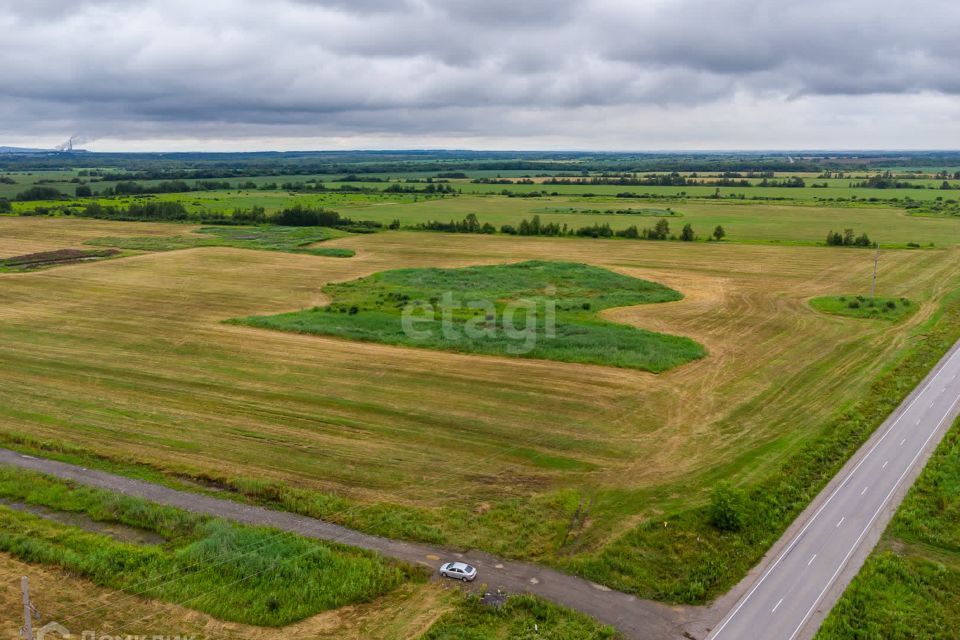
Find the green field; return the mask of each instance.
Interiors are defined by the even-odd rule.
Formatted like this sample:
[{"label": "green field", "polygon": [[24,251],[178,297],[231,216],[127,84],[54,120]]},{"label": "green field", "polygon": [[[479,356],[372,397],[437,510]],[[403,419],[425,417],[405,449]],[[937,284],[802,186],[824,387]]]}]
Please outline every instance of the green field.
[{"label": "green field", "polygon": [[117,523],[155,532],[166,541],[161,545],[141,545],[74,527],[66,527],[37,515],[13,510],[0,503],[0,550],[23,560],[56,566],[103,586],[174,603],[189,603],[189,607],[223,620],[263,626],[283,626],[326,610],[375,599],[394,589],[408,579],[424,580],[424,575],[370,553],[333,544],[312,541],[264,529],[238,526],[120,495],[79,487],[34,473],[0,467],[0,499],[86,516],[97,522]]},{"label": "green field", "polygon": [[[727,241],[781,244],[821,244],[828,231],[849,228],[866,233],[883,246],[904,247],[911,243],[921,246],[949,246],[960,243],[960,218],[910,215],[904,210],[880,204],[845,206],[827,204],[689,200],[669,200],[659,205],[672,207],[679,219],[670,226],[676,234],[682,224],[690,223],[701,237],[706,237],[718,225],[722,225],[728,233]],[[578,197],[510,198],[502,196],[458,196],[432,197],[386,194],[299,194],[247,192],[231,193],[205,192],[186,194],[165,194],[154,196],[155,200],[182,202],[191,212],[211,211],[224,213],[259,206],[274,211],[295,203],[307,206],[332,208],[350,217],[388,224],[396,219],[405,227],[433,220],[459,220],[471,212],[477,214],[481,222],[489,222],[498,228],[504,224],[516,224],[522,219],[539,215],[545,223],[554,222],[575,227],[606,223],[616,230],[636,223],[629,215],[562,212],[549,211],[586,208],[604,210],[630,206],[622,200],[610,198],[591,198],[587,208]],[[102,200],[104,204],[122,206],[145,200],[132,197]],[[15,210],[31,210],[45,203],[15,203]]]},{"label": "green field", "polygon": [[515,356],[633,368],[659,372],[706,355],[701,346],[689,339],[655,333],[602,320],[597,313],[611,308],[680,300],[683,296],[667,287],[582,264],[530,261],[510,265],[444,269],[410,269],[382,272],[357,281],[329,285],[323,290],[333,301],[326,307],[272,316],[252,316],[239,321],[250,326],[341,337],[349,339],[469,353]]},{"label": "green field", "polygon": [[[669,209],[674,217],[682,217],[705,239],[717,224],[726,228],[729,241],[792,244],[819,244],[828,230],[852,228],[889,247],[960,244],[960,189],[940,189],[942,180],[905,174],[897,176],[921,189],[873,189],[848,186],[878,172],[857,171],[844,178],[819,178],[814,172],[775,173],[774,181],[800,176],[808,183],[804,188],[772,187],[720,187],[719,198],[715,186],[647,186],[571,184],[543,184],[544,177],[534,177],[531,184],[474,184],[473,178],[530,176],[530,172],[466,170],[467,178],[433,182],[453,187],[459,194],[385,193],[386,187],[425,188],[436,173],[412,170],[363,174],[349,182],[340,181],[344,174],[282,174],[228,179],[235,189],[51,201],[13,202],[14,212],[29,212],[39,209],[79,209],[92,200],[119,207],[149,201],[177,201],[191,212],[229,213],[234,210],[262,207],[271,212],[296,203],[306,206],[334,208],[347,215],[388,224],[396,219],[407,227],[433,220],[460,219],[471,212],[497,227],[539,214],[543,220],[576,227],[608,222],[615,230],[629,226],[631,216],[655,216]],[[0,184],[0,197],[10,197],[39,181],[70,196],[81,178],[75,170],[8,174],[16,184]],[[330,191],[319,192],[239,188],[240,184],[304,183],[319,179]],[[517,196],[540,191],[551,195],[536,197],[509,197],[499,194],[506,190]],[[115,181],[89,183],[95,190],[115,185]],[[162,180],[140,180],[142,187],[156,187]],[[367,189],[362,193],[338,191],[343,186]],[[905,208],[909,200],[927,208]],[[710,181],[716,175],[706,172],[697,176]],[[186,179],[189,186],[203,181]],[[947,181],[960,188],[960,180]],[[633,210],[635,214],[612,213]],[[813,188],[813,183],[829,186]],[[635,197],[616,197],[619,193]]]},{"label": "green field", "polygon": [[916,309],[916,305],[906,298],[873,297],[862,295],[846,295],[842,296],[826,296],[810,299],[811,306],[818,311],[829,314],[855,318],[878,319],[893,321],[899,321],[913,313]]}]

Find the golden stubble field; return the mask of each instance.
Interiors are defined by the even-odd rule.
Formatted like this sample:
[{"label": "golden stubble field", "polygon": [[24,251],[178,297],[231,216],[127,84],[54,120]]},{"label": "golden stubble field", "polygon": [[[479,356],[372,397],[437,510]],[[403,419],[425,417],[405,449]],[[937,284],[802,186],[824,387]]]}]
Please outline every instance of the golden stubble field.
[{"label": "golden stubble field", "polygon": [[[567,489],[585,494],[605,489],[637,497],[625,510],[633,515],[604,523],[603,539],[663,505],[646,496],[681,494],[696,501],[737,460],[736,478],[762,474],[795,444],[814,434],[836,409],[853,400],[917,324],[934,311],[937,297],[957,286],[958,250],[886,252],[881,259],[880,292],[922,302],[921,310],[902,326],[823,316],[810,310],[805,300],[814,295],[868,291],[873,252],[819,248],[494,237],[397,232],[345,238],[325,244],[356,249],[357,258],[342,259],[220,248],[155,253],[26,273],[0,273],[0,436],[23,435],[72,444],[118,460],[146,463],[169,472],[276,480],[304,489],[335,493],[361,503],[392,503],[432,510],[446,506],[479,511],[500,500],[527,500]],[[609,319],[694,338],[709,348],[709,357],[662,374],[542,361],[461,355],[267,331],[221,324],[222,319],[323,305],[322,285],[393,268],[498,263],[530,259],[554,259],[590,263],[666,284],[686,294],[684,301],[608,311]],[[0,219],[0,256],[78,244],[89,237],[186,233],[190,227],[32,218]],[[537,453],[588,463],[589,470],[558,470],[538,461]]]}]

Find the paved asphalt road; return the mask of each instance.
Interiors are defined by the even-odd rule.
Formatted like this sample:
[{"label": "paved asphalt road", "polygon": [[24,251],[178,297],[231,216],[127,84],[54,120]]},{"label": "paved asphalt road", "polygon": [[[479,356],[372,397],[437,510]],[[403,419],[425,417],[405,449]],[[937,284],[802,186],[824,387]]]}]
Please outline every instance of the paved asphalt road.
[{"label": "paved asphalt road", "polygon": [[883,426],[878,434],[841,474],[842,480],[827,489],[815,503],[815,510],[727,615],[707,637],[711,640],[787,640],[812,636],[818,626],[816,622],[828,612],[858,567],[848,570],[852,558],[863,558],[875,544],[876,529],[892,512],[891,498],[902,493],[929,454],[952,423],[960,409],[960,350],[954,348]]}]

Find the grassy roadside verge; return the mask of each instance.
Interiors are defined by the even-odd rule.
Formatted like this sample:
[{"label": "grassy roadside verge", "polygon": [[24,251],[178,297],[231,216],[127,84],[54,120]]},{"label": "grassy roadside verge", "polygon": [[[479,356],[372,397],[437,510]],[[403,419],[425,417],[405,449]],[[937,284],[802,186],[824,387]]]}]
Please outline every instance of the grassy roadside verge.
[{"label": "grassy roadside verge", "polygon": [[[110,492],[88,488],[40,474],[0,467],[0,551],[22,561],[58,568],[71,575],[122,593],[106,601],[102,598],[72,602],[57,615],[88,617],[104,607],[124,609],[131,602],[130,595],[183,605],[223,621],[266,627],[282,627],[325,611],[353,604],[382,602],[382,596],[405,598],[402,584],[422,584],[427,574],[367,552],[339,545],[312,541],[266,529],[237,525]],[[449,601],[452,607],[424,632],[424,640],[521,638],[618,640],[622,635],[582,614],[529,595],[510,596],[500,607],[488,607],[472,596],[464,598],[456,594]],[[65,514],[82,514],[88,521],[123,525],[156,533],[166,542],[132,543],[9,507],[13,502]],[[118,619],[131,628],[118,628],[135,634],[148,617],[110,613],[111,624]]]},{"label": "grassy roadside verge", "polygon": [[622,640],[623,636],[611,627],[600,625],[590,617],[552,604],[530,595],[511,596],[499,609],[484,605],[475,597],[466,598],[455,610],[443,615],[419,640],[497,640],[503,638],[517,639],[534,638],[549,640]]},{"label": "grassy roadside verge", "polygon": [[95,521],[116,523],[152,531],[168,541],[161,545],[134,544],[0,506],[0,549],[22,560],[59,567],[111,589],[183,605],[222,620],[264,626],[282,626],[326,610],[372,600],[386,594],[408,580],[424,580],[424,573],[366,551],[335,544],[309,540],[263,528],[241,526],[126,496],[80,486],[39,474],[0,467],[0,499],[86,516]]},{"label": "grassy roadside verge", "polygon": [[785,460],[779,471],[763,482],[744,487],[719,487],[711,504],[647,521],[595,553],[572,558],[561,565],[565,569],[606,585],[652,599],[682,603],[701,604],[729,589],[750,570],[796,517],[960,337],[960,291],[946,297],[937,312],[915,332],[902,354],[873,381],[866,396],[823,427],[821,434]]},{"label": "grassy roadside verge", "polygon": [[960,420],[958,420],[941,443],[895,515],[877,547],[824,622],[816,638],[820,640],[860,640],[929,639],[954,637],[960,627]]}]

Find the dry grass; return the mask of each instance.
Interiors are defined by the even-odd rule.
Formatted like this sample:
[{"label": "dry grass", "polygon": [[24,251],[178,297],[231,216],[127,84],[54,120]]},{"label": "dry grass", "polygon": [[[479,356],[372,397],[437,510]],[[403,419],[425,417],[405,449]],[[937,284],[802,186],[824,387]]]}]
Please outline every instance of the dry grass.
[{"label": "dry grass", "polygon": [[141,236],[163,236],[189,232],[198,227],[191,225],[176,225],[157,223],[144,223],[136,225],[120,225],[106,221],[76,218],[40,219],[29,217],[0,217],[0,258],[65,248],[90,249],[83,245],[84,241],[116,232],[120,235]]},{"label": "dry grass", "polygon": [[292,638],[309,638],[319,640],[364,640],[368,638],[387,640],[406,640],[420,637],[438,618],[454,607],[455,601],[450,593],[435,584],[406,585],[388,596],[367,604],[339,608],[280,629],[256,627],[220,621],[209,616],[177,605],[131,596],[103,588],[59,570],[20,562],[5,554],[0,554],[0,606],[6,612],[17,612],[0,620],[0,637],[16,638],[21,623],[20,576],[29,576],[33,603],[42,615],[35,629],[51,621],[62,621],[77,638],[82,630],[94,630],[99,635],[115,633],[119,636],[190,636],[212,640],[282,640]]},{"label": "dry grass", "polygon": [[[157,253],[25,274],[0,274],[0,434],[26,433],[171,471],[274,479],[309,490],[330,491],[364,503],[387,502],[435,510],[447,507],[479,512],[505,500],[527,501],[569,490],[582,495],[606,492],[619,498],[595,505],[588,526],[596,527],[595,540],[608,539],[646,513],[698,498],[712,477],[762,475],[792,447],[814,434],[836,408],[854,399],[947,289],[957,286],[958,250],[889,252],[881,260],[880,292],[913,299],[921,308],[909,321],[894,326],[816,314],[806,302],[810,296],[861,291],[869,287],[872,253],[839,249],[388,233],[326,242],[358,251],[348,260],[220,248]],[[223,318],[292,310],[323,303],[322,284],[398,267],[490,264],[529,259],[554,259],[589,263],[663,283],[686,294],[684,301],[608,311],[607,318],[693,338],[709,348],[709,357],[659,375],[603,367],[452,354],[221,325]],[[144,235],[151,224],[0,218],[0,239],[17,234],[36,239],[28,247],[0,241],[0,254],[54,248],[94,235]],[[537,462],[537,452],[595,465],[592,471],[557,471]],[[470,522],[448,524],[452,542],[477,541]],[[457,460],[465,455],[475,461],[468,470]]]}]

